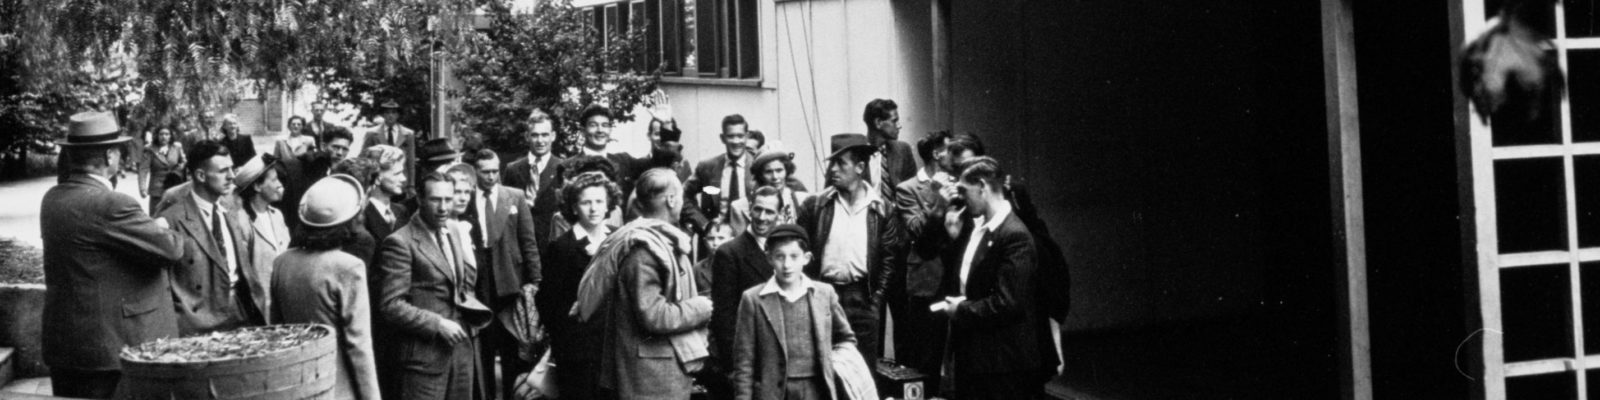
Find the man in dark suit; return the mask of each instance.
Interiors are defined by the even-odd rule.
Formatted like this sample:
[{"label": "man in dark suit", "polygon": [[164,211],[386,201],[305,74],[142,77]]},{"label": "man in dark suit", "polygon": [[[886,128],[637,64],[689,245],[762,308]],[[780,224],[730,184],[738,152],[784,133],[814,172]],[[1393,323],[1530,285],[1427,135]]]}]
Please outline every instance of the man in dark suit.
[{"label": "man in dark suit", "polygon": [[553,216],[558,210],[559,196],[554,184],[556,166],[561,165],[563,159],[552,152],[555,138],[554,122],[548,114],[536,108],[527,119],[528,131],[526,138],[529,150],[526,156],[518,159],[505,166],[503,172],[504,185],[524,191],[524,201],[529,203],[536,230],[535,233],[538,249],[543,250],[553,238],[548,235]]},{"label": "man in dark suit", "polygon": [[943,371],[945,387],[953,387],[957,399],[1012,399],[1041,397],[1044,383],[1059,362],[1052,348],[1048,320],[1037,306],[1036,249],[1033,238],[1004,195],[1005,175],[997,161],[987,157],[979,157],[963,163],[958,195],[966,204],[965,213],[974,218],[945,256],[953,269],[946,274],[941,290],[947,299],[934,305],[933,309],[949,316],[950,336]]},{"label": "man in dark suit", "polygon": [[[746,143],[748,136],[748,124],[741,115],[735,114],[725,117],[722,121],[721,140],[725,147],[725,152],[697,164],[691,177],[685,186],[686,215],[697,230],[706,228],[709,221],[720,217],[729,222],[736,233],[744,231],[743,218],[729,218],[728,214],[735,212],[726,206],[747,196],[757,186],[753,176],[749,172],[752,160]],[[704,192],[707,187],[717,187],[715,196]]]},{"label": "man in dark suit", "polygon": [[742,293],[747,289],[770,279],[774,270],[765,252],[767,236],[779,221],[778,205],[779,191],[774,187],[760,187],[753,193],[748,212],[751,217],[749,228],[724,245],[716,248],[712,260],[712,297],[713,305],[712,334],[715,346],[714,356],[719,360],[723,371],[731,372],[736,319]]},{"label": "man in dark suit", "polygon": [[[313,183],[328,175],[335,163],[346,158],[353,140],[350,132],[344,128],[332,127],[320,137],[323,145],[319,150],[306,152],[299,155],[280,155],[281,176],[285,189],[285,194],[279,205],[282,210],[298,210],[299,203],[305,192]],[[285,221],[292,232],[297,232],[301,222],[297,215],[292,215]]]},{"label": "man in dark suit", "polygon": [[379,256],[380,270],[376,279],[381,287],[379,318],[382,328],[393,332],[395,372],[381,385],[395,390],[401,399],[470,399],[477,383],[473,332],[487,325],[493,315],[473,296],[476,271],[464,261],[463,239],[446,223],[454,203],[454,181],[443,173],[431,172],[422,177],[419,211],[407,225],[384,239]]},{"label": "man in dark suit", "polygon": [[49,366],[54,395],[78,398],[110,398],[121,376],[119,353],[123,347],[161,338],[177,336],[177,325],[167,268],[182,256],[181,237],[166,228],[166,220],[152,220],[136,199],[112,190],[108,177],[120,169],[122,146],[127,142],[110,113],[92,112],[72,116],[67,137],[57,143],[64,149],[68,174],[64,181],[48,190],[41,203],[41,230],[46,291],[43,309],[42,350],[45,364]]},{"label": "man in dark suit", "polygon": [[410,129],[399,123],[401,107],[395,100],[389,100],[381,105],[384,119],[382,125],[364,135],[361,148],[365,149],[378,145],[389,145],[400,149],[406,153],[406,160],[405,164],[407,178],[415,178],[416,167],[412,164],[416,163],[417,147],[418,141],[414,132]]},{"label": "man in dark suit", "polygon": [[896,185],[896,212],[906,228],[908,242],[903,279],[898,279],[890,283],[887,303],[894,318],[895,357],[901,363],[937,378],[944,332],[943,325],[928,311],[928,306],[939,300],[939,287],[945,271],[942,254],[953,239],[942,228],[942,222],[949,205],[949,198],[955,195],[955,185],[951,176],[944,168],[946,156],[945,142],[949,135],[945,130],[924,136],[918,143],[917,149],[924,166],[915,176]]},{"label": "man in dark suit", "polygon": [[[468,216],[463,218],[474,224],[471,233],[479,268],[477,291],[479,299],[498,315],[504,313],[509,314],[516,303],[523,300],[530,307],[542,277],[541,259],[535,235],[535,228],[529,206],[525,200],[523,191],[500,185],[501,168],[499,158],[493,150],[482,149],[468,155],[477,170],[478,190],[473,197]],[[494,371],[493,360],[499,355],[504,379],[500,389],[508,400],[514,392],[514,376],[531,369],[532,363],[518,358],[518,342],[500,318],[496,318],[482,336],[480,355],[485,371]],[[495,388],[492,375],[485,374],[491,391]]]},{"label": "man in dark suit", "polygon": [[848,316],[860,350],[868,365],[873,365],[882,352],[880,337],[880,316],[888,283],[896,279],[902,268],[903,226],[894,213],[894,205],[880,197],[869,183],[868,161],[875,151],[863,134],[846,134],[833,135],[827,174],[830,187],[803,202],[796,220],[813,238],[815,258],[805,273],[816,281],[833,285]]},{"label": "man in dark suit", "polygon": [[258,276],[253,253],[254,232],[244,211],[234,202],[226,201],[227,195],[233,192],[235,172],[229,150],[224,144],[214,141],[199,141],[187,153],[188,163],[185,167],[191,177],[188,196],[181,196],[169,207],[159,212],[183,238],[183,257],[172,271],[172,293],[176,302],[179,332],[184,335],[203,333],[265,323],[263,311],[255,304],[254,298],[265,298],[266,293],[252,293],[252,287],[260,291],[263,286],[250,284],[249,280]]},{"label": "man in dark suit", "polygon": [[866,106],[863,117],[868,129],[868,136],[875,151],[873,157],[867,164],[873,178],[870,182],[886,200],[893,201],[895,185],[914,176],[916,172],[916,166],[911,145],[899,140],[900,120],[897,105],[892,99],[874,99]]}]

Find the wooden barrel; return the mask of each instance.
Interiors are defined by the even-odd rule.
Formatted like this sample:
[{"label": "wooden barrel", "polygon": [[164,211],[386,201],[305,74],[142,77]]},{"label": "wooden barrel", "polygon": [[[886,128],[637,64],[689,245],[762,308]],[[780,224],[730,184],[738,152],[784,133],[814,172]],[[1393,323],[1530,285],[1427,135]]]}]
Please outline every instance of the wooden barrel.
[{"label": "wooden barrel", "polygon": [[133,400],[210,399],[288,400],[311,399],[331,399],[337,378],[337,336],[333,329],[325,325],[312,325],[326,332],[321,337],[301,344],[297,347],[260,356],[212,361],[180,362],[151,362],[135,361],[123,356],[121,362],[123,375],[117,391],[117,398]]}]

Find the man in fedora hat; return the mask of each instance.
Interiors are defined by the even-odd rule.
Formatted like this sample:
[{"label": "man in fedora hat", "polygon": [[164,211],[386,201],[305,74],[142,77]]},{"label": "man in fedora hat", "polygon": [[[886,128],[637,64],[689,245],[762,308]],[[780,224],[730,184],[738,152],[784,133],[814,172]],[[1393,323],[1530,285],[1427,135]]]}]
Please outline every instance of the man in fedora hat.
[{"label": "man in fedora hat", "polygon": [[805,272],[814,279],[833,286],[848,316],[852,329],[856,333],[860,350],[868,366],[873,365],[882,351],[879,328],[880,314],[888,285],[901,270],[903,224],[894,213],[894,205],[884,199],[870,183],[873,172],[867,167],[875,149],[864,134],[846,133],[831,136],[832,155],[828,157],[827,179],[829,187],[802,202],[796,221],[813,237],[815,258]]},{"label": "man in fedora hat", "polygon": [[361,149],[369,148],[376,145],[389,145],[402,149],[407,154],[407,176],[412,178],[416,176],[415,170],[410,168],[411,163],[415,163],[418,149],[414,132],[399,123],[401,107],[395,100],[388,100],[381,105],[383,118],[383,124],[368,133],[362,143]]},{"label": "man in fedora hat", "polygon": [[263,314],[255,299],[265,297],[262,286],[251,281],[259,279],[254,263],[254,232],[248,218],[236,200],[227,202],[234,191],[236,175],[230,152],[223,143],[208,140],[198,142],[188,150],[189,195],[175,199],[175,203],[157,214],[172,222],[172,229],[183,235],[184,259],[173,270],[173,297],[177,301],[179,332],[185,335],[211,332],[264,323]]},{"label": "man in fedora hat", "polygon": [[46,192],[41,205],[41,226],[46,293],[43,314],[52,317],[43,319],[42,350],[45,364],[49,366],[55,396],[84,398],[110,398],[121,376],[118,354],[123,347],[178,334],[167,267],[181,258],[182,250],[179,234],[166,228],[165,220],[153,220],[134,198],[112,191],[108,177],[120,169],[122,145],[130,139],[122,135],[112,115],[101,111],[72,115],[67,137],[57,143],[63,148],[68,173],[63,181]]},{"label": "man in fedora hat", "polygon": [[455,180],[445,174],[431,171],[423,174],[418,195],[419,211],[408,224],[383,240],[376,273],[379,301],[378,318],[381,326],[392,334],[396,353],[386,359],[395,361],[395,372],[387,385],[395,385],[400,399],[470,399],[476,384],[476,352],[473,347],[475,331],[486,327],[492,317],[488,308],[475,298],[476,271],[467,262],[472,255],[463,244],[468,238],[446,223],[455,204]]},{"label": "man in fedora hat", "polygon": [[451,145],[450,140],[445,138],[437,138],[426,141],[419,150],[417,154],[417,170],[424,174],[431,172],[444,172],[444,168],[459,161],[461,153]]}]

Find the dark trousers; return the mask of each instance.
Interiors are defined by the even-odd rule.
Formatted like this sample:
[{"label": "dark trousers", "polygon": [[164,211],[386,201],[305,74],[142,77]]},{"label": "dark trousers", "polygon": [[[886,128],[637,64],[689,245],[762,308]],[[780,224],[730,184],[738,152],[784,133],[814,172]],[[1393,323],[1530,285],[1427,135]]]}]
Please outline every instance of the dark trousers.
[{"label": "dark trousers", "polygon": [[[484,386],[490,392],[488,398],[493,398],[493,391],[499,390],[501,399],[514,399],[516,376],[531,371],[534,363],[520,359],[518,352],[518,342],[496,317],[481,333],[479,347],[479,358]],[[495,365],[496,356],[499,358],[500,370],[499,382],[496,382]]]},{"label": "dark trousers", "polygon": [[1045,398],[1043,388],[1048,379],[1049,373],[1044,371],[989,374],[969,373],[961,374],[957,365],[958,373],[956,377],[956,389],[954,395],[946,397],[956,400],[1018,400],[1041,399]]},{"label": "dark trousers", "polygon": [[882,355],[882,348],[880,342],[880,310],[871,303],[867,280],[863,279],[856,282],[845,284],[832,284],[838,295],[840,304],[846,313],[847,319],[856,338],[857,347],[869,369],[875,368],[877,360]]},{"label": "dark trousers", "polygon": [[785,384],[783,400],[821,400],[828,399],[826,383],[821,377],[811,377],[797,378],[791,377],[786,380]]},{"label": "dark trousers", "polygon": [[95,399],[109,399],[113,397],[122,375],[121,370],[110,370],[100,371],[82,370],[58,367],[51,367],[50,372],[52,395],[59,397]]},{"label": "dark trousers", "polygon": [[937,378],[941,366],[943,351],[942,347],[947,331],[947,322],[929,310],[929,306],[941,299],[898,296],[893,296],[888,303],[894,319],[894,357],[897,363],[917,370],[929,376],[929,380],[925,382],[925,387],[938,388]]},{"label": "dark trousers", "polygon": [[613,397],[600,388],[599,381],[599,365],[598,360],[580,360],[562,361],[552,359],[555,366],[555,371],[557,386],[562,399],[605,399]]},{"label": "dark trousers", "polygon": [[476,357],[475,340],[469,339],[453,345],[447,356],[450,357],[448,368],[442,373],[430,374],[396,367],[397,376],[396,383],[400,391],[399,398],[409,400],[441,400],[472,399],[480,382],[476,380],[475,373],[478,367],[475,361]]}]

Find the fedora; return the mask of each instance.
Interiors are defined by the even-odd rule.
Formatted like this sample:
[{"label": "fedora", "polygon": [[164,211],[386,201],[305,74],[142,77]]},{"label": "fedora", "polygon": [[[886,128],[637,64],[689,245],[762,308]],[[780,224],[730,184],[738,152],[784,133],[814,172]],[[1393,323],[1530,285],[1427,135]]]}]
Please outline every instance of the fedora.
[{"label": "fedora", "polygon": [[436,162],[452,161],[461,154],[450,145],[449,139],[443,138],[436,138],[426,141],[418,151],[418,159],[425,161]]},{"label": "fedora", "polygon": [[832,154],[827,158],[830,160],[837,158],[845,152],[856,148],[863,147],[870,149],[874,148],[872,147],[866,135],[858,133],[842,133],[831,136],[831,144]]},{"label": "fedora", "polygon": [[123,143],[129,141],[131,137],[122,136],[115,118],[110,112],[83,112],[71,116],[69,120],[69,128],[66,136],[62,139],[57,141],[58,145],[69,147],[110,145]]}]

